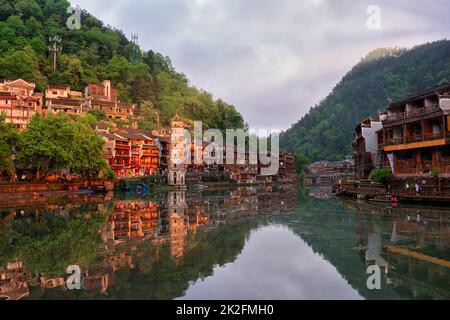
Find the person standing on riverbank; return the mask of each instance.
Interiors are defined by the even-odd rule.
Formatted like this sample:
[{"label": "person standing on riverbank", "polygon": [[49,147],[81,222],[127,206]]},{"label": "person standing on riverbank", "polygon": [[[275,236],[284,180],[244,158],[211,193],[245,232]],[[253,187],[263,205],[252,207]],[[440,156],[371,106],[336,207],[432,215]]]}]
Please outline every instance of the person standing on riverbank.
[{"label": "person standing on riverbank", "polygon": [[417,182],[415,187],[416,191],[416,195],[419,196],[420,196],[420,186],[419,182]]}]

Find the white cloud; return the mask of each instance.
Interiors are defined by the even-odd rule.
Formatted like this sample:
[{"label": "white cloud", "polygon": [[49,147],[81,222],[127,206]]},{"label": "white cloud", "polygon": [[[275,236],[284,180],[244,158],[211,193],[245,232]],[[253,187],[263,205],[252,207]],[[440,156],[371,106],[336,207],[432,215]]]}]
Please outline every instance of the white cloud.
[{"label": "white cloud", "polygon": [[[342,76],[369,51],[381,46],[409,46],[443,38],[447,35],[450,25],[446,13],[450,0],[437,0],[424,3],[405,0],[390,1],[310,0],[305,1],[291,0],[247,0],[243,1],[229,0],[115,0],[72,0],[107,23],[123,30],[128,34],[139,33],[140,43],[145,50],[156,50],[170,56],[176,68],[187,75],[192,83],[237,106],[249,123],[254,127],[287,128],[309,110],[312,105],[322,99]],[[382,30],[368,30],[366,26],[366,9],[371,3],[381,7]]]}]

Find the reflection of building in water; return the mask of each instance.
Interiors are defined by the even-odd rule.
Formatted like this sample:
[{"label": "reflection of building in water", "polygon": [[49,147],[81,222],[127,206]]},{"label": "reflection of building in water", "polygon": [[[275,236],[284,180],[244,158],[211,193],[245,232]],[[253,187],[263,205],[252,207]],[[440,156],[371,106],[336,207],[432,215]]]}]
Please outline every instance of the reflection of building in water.
[{"label": "reflection of building in water", "polygon": [[185,219],[186,219],[186,213],[187,205],[185,197],[186,197],[185,191],[178,191],[176,192],[170,192],[168,199],[169,232],[170,245],[172,257],[177,260],[183,256],[186,238],[187,230]]},{"label": "reflection of building in water", "polygon": [[8,264],[5,270],[0,270],[0,300],[17,300],[25,298],[29,295],[29,290],[27,282],[31,280],[31,274],[23,269],[23,263],[21,262],[8,263]]},{"label": "reflection of building in water", "polygon": [[[157,202],[139,199],[135,200],[118,201],[110,205],[104,205],[100,199],[98,204],[92,198],[90,203],[52,203],[41,208],[29,210],[15,209],[15,214],[6,216],[3,223],[7,226],[15,220],[34,217],[38,222],[46,213],[69,220],[74,217],[91,219],[95,212],[104,213],[112,209],[108,216],[108,221],[101,227],[101,235],[104,242],[96,250],[96,262],[81,267],[82,289],[91,294],[106,294],[115,281],[115,271],[134,269],[147,269],[163,254],[171,255],[177,264],[189,249],[187,233],[195,233],[200,229],[211,231],[223,225],[229,225],[260,214],[267,214],[293,211],[295,207],[295,191],[287,190],[273,192],[273,188],[269,188],[259,194],[255,189],[242,189],[203,194],[191,193],[186,198],[186,192],[181,190],[168,193],[167,197]],[[55,275],[53,279],[36,271],[39,275],[34,278],[26,271],[21,262],[13,262],[0,271],[0,299],[20,299],[28,296],[30,291],[41,290],[45,293],[56,288],[58,290],[65,289],[68,275],[64,273]],[[150,250],[153,256],[143,264],[141,257],[143,250]],[[194,235],[188,239],[195,239]],[[146,243],[151,245],[141,246]]]},{"label": "reflection of building in water", "polygon": [[234,219],[253,216],[258,216],[258,197],[254,189],[239,189],[233,192],[232,192],[230,198],[226,199],[221,210],[223,210],[226,215],[226,219]]},{"label": "reflection of building in water", "polygon": [[208,222],[208,219],[204,202],[200,200],[191,200],[193,201],[189,201],[189,203],[186,209],[187,225],[188,232],[196,233],[198,227]]},{"label": "reflection of building in water", "polygon": [[308,194],[311,198],[312,197],[319,199],[323,199],[326,200],[331,198],[332,196],[332,190],[329,186],[327,187],[323,187],[317,186],[310,189],[309,190]]},{"label": "reflection of building in water", "polygon": [[0,300],[18,300],[23,299],[29,295],[29,290],[28,286],[26,282],[22,282],[13,280],[0,285]]},{"label": "reflection of building in water", "polygon": [[[66,284],[68,279],[68,275],[64,274],[60,277],[48,278],[44,276],[32,278],[30,273],[23,270],[22,262],[9,263],[5,270],[0,271],[1,280],[0,281],[0,300],[17,300],[22,299],[28,296],[30,292],[30,287],[40,287],[43,291],[51,289],[60,288],[66,291]],[[113,256],[107,258],[99,264],[82,269],[81,278],[81,288],[90,293],[106,294],[108,289],[109,285],[114,283],[115,279],[115,272],[124,269],[133,269],[132,257],[123,252],[115,252],[125,249],[116,246],[113,250]]]},{"label": "reflection of building in water", "polygon": [[286,213],[290,213],[294,211],[296,207],[296,191],[288,190],[284,192],[259,192],[258,195],[259,210],[259,214],[265,214]]},{"label": "reflection of building in water", "polygon": [[450,261],[414,251],[409,249],[390,246],[387,249],[387,259],[392,267],[391,277],[393,281],[393,285],[409,292],[412,298],[429,299],[450,299]]},{"label": "reflection of building in water", "polygon": [[154,235],[158,226],[158,208],[156,202],[148,202],[140,200],[133,201],[119,201],[115,204],[114,211],[109,215],[108,222],[102,229],[102,236],[103,240],[119,240],[131,238],[141,238]]},{"label": "reflection of building in water", "polygon": [[394,289],[411,298],[420,299],[450,299],[450,262],[448,256],[448,249],[450,245],[450,223],[447,212],[437,208],[424,209],[420,211],[413,207],[388,208],[366,203],[345,202],[346,205],[375,215],[390,216],[389,223],[377,224],[380,229],[377,233],[373,232],[374,225],[368,221],[361,223],[357,214],[356,233],[359,240],[358,244],[362,249],[367,244],[366,261],[374,261],[380,266],[389,266],[389,273],[386,280]]},{"label": "reflection of building in water", "polygon": [[106,258],[101,264],[89,267],[83,272],[82,279],[82,289],[90,293],[107,294],[108,287],[112,284],[114,284],[116,277],[115,272],[121,270],[134,268],[132,256],[129,255],[121,251],[129,248],[117,246],[113,247],[112,256]]},{"label": "reflection of building in water", "polygon": [[370,233],[368,236],[368,249],[366,252],[366,262],[370,262],[374,261],[377,266],[386,268],[385,269],[386,274],[387,273],[389,269],[389,265],[386,260],[382,257],[382,241],[380,233]]}]

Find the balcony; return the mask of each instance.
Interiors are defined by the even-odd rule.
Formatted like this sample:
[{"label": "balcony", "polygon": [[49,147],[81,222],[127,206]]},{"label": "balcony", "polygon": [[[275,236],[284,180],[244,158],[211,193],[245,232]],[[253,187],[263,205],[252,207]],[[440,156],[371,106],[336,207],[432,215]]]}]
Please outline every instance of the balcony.
[{"label": "balcony", "polygon": [[386,122],[391,122],[401,120],[405,120],[411,118],[420,116],[432,113],[441,111],[439,104],[436,104],[429,106],[410,110],[406,112],[400,112],[389,115],[385,121]]},{"label": "balcony", "polygon": [[384,144],[386,146],[400,145],[405,143],[405,142],[403,137],[398,137],[400,138],[387,139]]},{"label": "balcony", "polygon": [[392,139],[385,140],[385,151],[391,151],[409,149],[421,148],[437,146],[444,145],[446,144],[446,138],[450,138],[450,135],[443,132],[426,132],[428,133],[409,135],[405,137],[401,137]]},{"label": "balcony", "polygon": [[409,174],[413,175],[422,174],[430,174],[431,171],[433,167],[432,165],[432,161],[427,161],[425,160],[419,163],[416,163],[412,160],[395,160],[394,163],[394,174],[397,175]]}]

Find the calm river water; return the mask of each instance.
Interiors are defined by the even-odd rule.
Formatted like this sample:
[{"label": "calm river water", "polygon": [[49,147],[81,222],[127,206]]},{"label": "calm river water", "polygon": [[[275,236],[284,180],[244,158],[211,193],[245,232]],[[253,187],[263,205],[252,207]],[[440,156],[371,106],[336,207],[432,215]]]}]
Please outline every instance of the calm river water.
[{"label": "calm river water", "polygon": [[[305,191],[286,187],[281,190],[244,188],[231,190],[194,192],[169,192],[145,197],[111,194],[100,197],[76,197],[68,199],[26,199],[13,203],[0,202],[0,299],[325,299],[450,299],[450,210],[443,208],[400,206],[394,208],[381,204],[359,203],[355,201],[330,199],[319,192],[309,196]],[[378,265],[380,272],[380,289],[370,290],[367,285],[368,266]],[[81,289],[68,290],[65,284],[69,275],[65,270],[70,266],[81,271],[73,279],[80,280]]]}]

